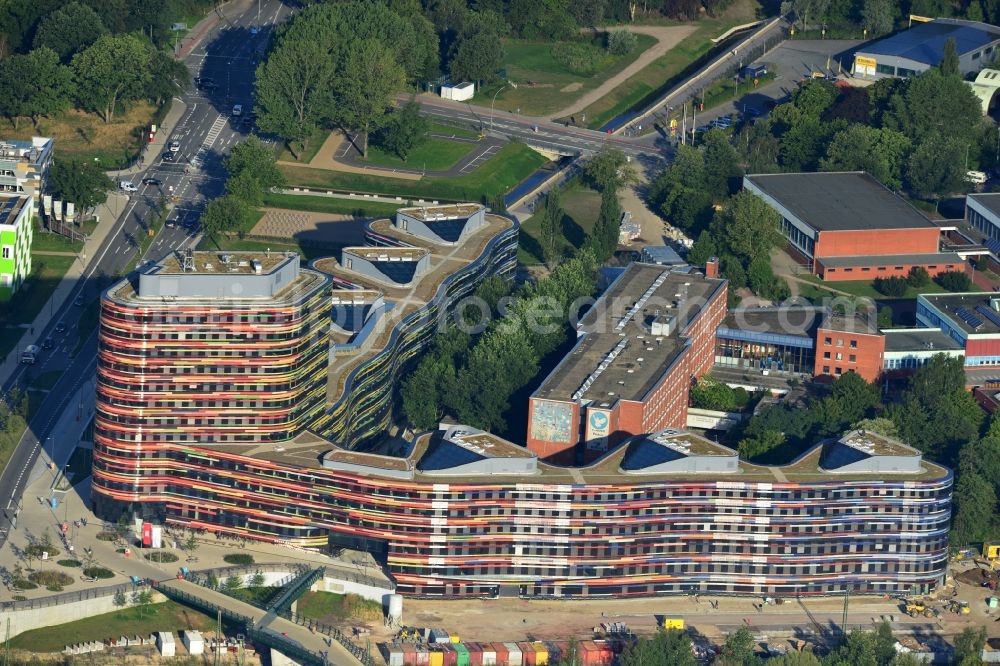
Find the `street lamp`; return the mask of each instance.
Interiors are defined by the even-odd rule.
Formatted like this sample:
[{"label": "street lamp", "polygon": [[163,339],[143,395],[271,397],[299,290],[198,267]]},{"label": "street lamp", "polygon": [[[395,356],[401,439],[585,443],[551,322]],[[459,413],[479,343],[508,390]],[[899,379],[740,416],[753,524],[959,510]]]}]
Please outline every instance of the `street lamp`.
[{"label": "street lamp", "polygon": [[494,108],[497,97],[505,88],[509,86],[516,90],[516,84],[508,80],[501,88],[497,90],[493,97],[491,104],[490,119],[490,131],[492,132],[494,128],[493,120],[494,114]]}]

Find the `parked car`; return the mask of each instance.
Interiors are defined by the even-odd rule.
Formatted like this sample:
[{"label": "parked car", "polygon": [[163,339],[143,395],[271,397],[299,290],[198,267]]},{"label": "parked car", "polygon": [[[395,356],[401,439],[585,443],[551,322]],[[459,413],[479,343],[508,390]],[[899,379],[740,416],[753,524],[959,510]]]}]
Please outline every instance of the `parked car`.
[{"label": "parked car", "polygon": [[237,116],[241,116],[242,114],[243,108],[241,104],[235,104],[232,109],[232,114],[230,115]]}]

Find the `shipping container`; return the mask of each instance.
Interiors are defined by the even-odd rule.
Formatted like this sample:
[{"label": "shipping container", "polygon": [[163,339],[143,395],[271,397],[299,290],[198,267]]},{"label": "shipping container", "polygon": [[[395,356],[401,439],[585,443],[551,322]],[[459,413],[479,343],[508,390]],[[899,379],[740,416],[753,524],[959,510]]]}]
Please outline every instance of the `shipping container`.
[{"label": "shipping container", "polygon": [[416,657],[416,666],[429,666],[429,647],[425,644],[419,644],[414,646]]},{"label": "shipping container", "polygon": [[456,635],[450,635],[450,641],[452,644],[456,644],[460,642],[460,636]]},{"label": "shipping container", "polygon": [[438,649],[434,649],[429,651],[428,666],[443,666],[443,652]]},{"label": "shipping container", "polygon": [[568,641],[545,641],[549,654],[549,662],[558,664],[563,662],[565,656],[568,652]]},{"label": "shipping container", "polygon": [[535,666],[547,666],[548,662],[549,654],[547,647],[541,642],[535,642],[530,645],[536,651],[535,660]]},{"label": "shipping container", "polygon": [[505,644],[500,642],[495,642],[491,644],[491,646],[495,653],[496,662],[497,666],[510,666],[509,661],[509,652]]},{"label": "shipping container", "polygon": [[537,654],[532,645],[527,642],[518,642],[518,646],[520,649],[522,657],[523,666],[537,666],[536,661]]},{"label": "shipping container", "polygon": [[398,645],[398,646],[402,653],[402,658],[404,666],[417,666],[417,650],[412,644],[406,643]]},{"label": "shipping container", "polygon": [[454,649],[457,654],[457,659],[456,666],[470,666],[469,656],[469,652],[466,645],[462,643],[453,644]]},{"label": "shipping container", "polygon": [[477,643],[466,643],[466,647],[469,652],[469,662],[470,666],[483,666],[483,651],[481,646]]},{"label": "shipping container", "polygon": [[584,666],[606,666],[612,662],[614,657],[614,653],[611,645],[603,641],[585,641],[580,643],[579,657]]},{"label": "shipping container", "polygon": [[483,666],[497,666],[497,654],[495,649],[491,643],[482,643],[480,645],[483,655],[482,660]]},{"label": "shipping container", "polygon": [[450,644],[443,644],[439,647],[443,650],[443,666],[457,666],[457,651],[455,650],[455,646],[449,643]]},{"label": "shipping container", "polygon": [[380,644],[380,651],[388,666],[411,666],[405,663],[403,650],[401,646],[397,644]]},{"label": "shipping container", "polygon": [[508,666],[524,666],[524,657],[520,645],[514,642],[504,642],[503,644],[508,652]]}]

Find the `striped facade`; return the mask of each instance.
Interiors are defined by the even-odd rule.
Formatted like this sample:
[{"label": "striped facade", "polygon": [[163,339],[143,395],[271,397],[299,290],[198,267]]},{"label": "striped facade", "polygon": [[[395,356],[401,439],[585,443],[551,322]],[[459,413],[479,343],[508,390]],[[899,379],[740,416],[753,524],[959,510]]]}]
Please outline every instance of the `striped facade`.
[{"label": "striped facade", "polygon": [[[371,467],[358,474],[306,466],[195,447],[169,450],[156,465],[157,476],[135,476],[129,458],[114,457],[100,478],[112,482],[104,492],[120,499],[163,503],[168,522],[307,547],[346,546],[381,554],[401,593],[422,596],[474,596],[571,597],[664,595],[689,593],[778,595],[857,593],[866,594],[916,594],[930,591],[941,582],[946,566],[952,478],[950,471],[928,464],[918,475],[860,474],[843,478],[816,470],[819,449],[778,472],[740,462],[740,474],[673,474],[651,479],[629,476],[619,466],[622,448],[590,467],[576,470],[579,482],[566,470],[539,463],[536,475],[469,474],[455,479],[417,473],[407,480]],[[418,440],[416,458],[425,444]]]}]

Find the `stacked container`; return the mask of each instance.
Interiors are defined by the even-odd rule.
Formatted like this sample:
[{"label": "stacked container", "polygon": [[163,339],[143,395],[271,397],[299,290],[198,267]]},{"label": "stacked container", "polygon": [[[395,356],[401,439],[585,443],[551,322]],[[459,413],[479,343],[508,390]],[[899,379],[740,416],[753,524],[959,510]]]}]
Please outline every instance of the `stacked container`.
[{"label": "stacked container", "polygon": [[444,666],[443,659],[443,652],[438,649],[434,646],[429,652],[428,666]]},{"label": "stacked container", "polygon": [[585,641],[580,643],[580,657],[584,666],[607,666],[612,663],[614,657],[614,653],[611,645],[604,641]]},{"label": "stacked container", "polygon": [[462,643],[458,643],[453,646],[457,656],[456,666],[469,666],[470,663],[469,658],[469,652],[466,645]]},{"label": "stacked container", "polygon": [[442,644],[438,646],[443,651],[443,662],[444,666],[457,666],[457,652],[454,645],[450,643]]},{"label": "stacked container", "polygon": [[547,648],[543,642],[535,642],[530,645],[535,651],[535,666],[548,666],[549,653]]},{"label": "stacked container", "polygon": [[405,662],[403,648],[398,644],[383,644],[380,651],[382,652],[388,666],[411,666]]},{"label": "stacked container", "polygon": [[494,651],[497,666],[510,666],[509,661],[509,652],[504,643],[495,642],[490,645]]},{"label": "stacked container", "polygon": [[497,654],[495,648],[489,643],[479,644],[483,654],[482,660],[483,666],[497,666]]},{"label": "stacked container", "polygon": [[530,642],[517,642],[521,652],[523,666],[537,666],[536,661],[536,652]]},{"label": "stacked container", "polygon": [[511,642],[502,643],[508,652],[508,666],[525,666],[524,657],[519,644]]},{"label": "stacked container", "polygon": [[429,666],[429,650],[426,644],[414,645],[416,661],[416,666]]},{"label": "stacked container", "polygon": [[478,643],[467,643],[466,646],[469,652],[469,666],[483,666],[483,651]]}]

